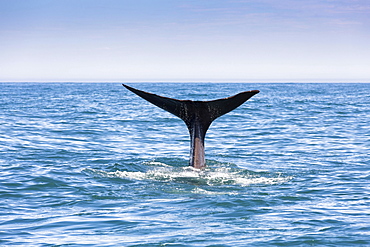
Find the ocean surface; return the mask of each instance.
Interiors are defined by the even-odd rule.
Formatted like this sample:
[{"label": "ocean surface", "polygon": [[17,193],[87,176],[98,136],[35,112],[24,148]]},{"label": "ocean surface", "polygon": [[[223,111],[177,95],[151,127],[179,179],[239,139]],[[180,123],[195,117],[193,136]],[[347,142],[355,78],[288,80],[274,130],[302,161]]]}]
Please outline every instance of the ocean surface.
[{"label": "ocean surface", "polygon": [[370,84],[331,84],[301,83],[281,84],[259,83],[127,83],[135,88],[178,99],[209,100],[227,97],[244,91],[257,89],[261,92],[238,108],[214,121],[206,135],[206,170],[196,170],[189,166],[189,136],[185,124],[178,118],[136,96],[118,83],[0,83],[0,246],[370,246]]}]

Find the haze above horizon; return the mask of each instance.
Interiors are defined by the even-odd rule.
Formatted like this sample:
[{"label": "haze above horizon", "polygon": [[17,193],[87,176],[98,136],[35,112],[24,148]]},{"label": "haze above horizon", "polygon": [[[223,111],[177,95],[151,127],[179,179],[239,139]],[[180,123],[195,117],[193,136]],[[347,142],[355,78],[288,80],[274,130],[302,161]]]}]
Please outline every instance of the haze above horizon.
[{"label": "haze above horizon", "polygon": [[165,81],[217,81],[366,81],[370,82],[370,2],[366,0],[304,0],[300,1],[288,0],[277,1],[269,0],[230,0],[198,1],[172,0],[79,0],[50,1],[40,0],[16,1],[0,0],[0,82],[35,81],[39,82],[90,81]]}]

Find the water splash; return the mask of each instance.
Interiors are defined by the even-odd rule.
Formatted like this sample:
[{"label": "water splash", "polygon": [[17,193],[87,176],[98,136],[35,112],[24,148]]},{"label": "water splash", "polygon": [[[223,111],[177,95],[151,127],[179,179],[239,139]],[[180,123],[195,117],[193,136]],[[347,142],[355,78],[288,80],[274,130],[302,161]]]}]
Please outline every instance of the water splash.
[{"label": "water splash", "polygon": [[113,178],[127,179],[133,181],[152,180],[152,181],[176,183],[211,186],[234,185],[240,186],[263,185],[271,185],[284,183],[292,179],[292,176],[284,175],[280,173],[262,172],[255,172],[241,168],[231,164],[212,162],[214,166],[210,166],[203,170],[199,170],[189,166],[181,167],[157,161],[150,161],[142,164],[142,166],[147,168],[144,170],[122,170],[118,169],[114,171],[106,171],[89,168],[83,170],[86,172],[94,176]]}]

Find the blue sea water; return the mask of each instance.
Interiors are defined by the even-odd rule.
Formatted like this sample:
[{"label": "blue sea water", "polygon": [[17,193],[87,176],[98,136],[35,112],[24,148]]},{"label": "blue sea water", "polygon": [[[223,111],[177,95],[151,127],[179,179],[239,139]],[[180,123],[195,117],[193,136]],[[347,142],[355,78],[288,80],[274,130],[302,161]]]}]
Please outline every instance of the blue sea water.
[{"label": "blue sea water", "polygon": [[128,84],[139,89],[178,99],[209,100],[231,96],[242,91],[257,89],[262,91],[235,110],[219,118],[211,125],[206,138],[207,169],[199,171],[188,167],[189,149],[189,136],[184,123],[176,117],[152,105],[125,89],[118,83],[0,83],[0,246],[370,246],[370,84],[337,84],[293,83],[289,84],[227,83],[156,83]]}]

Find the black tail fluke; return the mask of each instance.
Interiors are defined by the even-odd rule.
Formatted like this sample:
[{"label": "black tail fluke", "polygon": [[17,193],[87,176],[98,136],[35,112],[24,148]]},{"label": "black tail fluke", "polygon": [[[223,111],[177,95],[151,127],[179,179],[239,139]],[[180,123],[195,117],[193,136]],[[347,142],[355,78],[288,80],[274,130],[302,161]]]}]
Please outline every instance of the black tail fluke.
[{"label": "black tail fluke", "polygon": [[190,165],[196,168],[200,168],[205,167],[204,144],[205,135],[212,122],[217,118],[233,110],[242,104],[254,95],[260,92],[258,90],[246,91],[230,97],[211,101],[200,101],[180,100],[164,97],[154,94],[135,89],[126,85],[122,84],[126,88],[144,99],[157,106],[175,115],[184,121],[188,128],[191,139],[191,148]]}]

